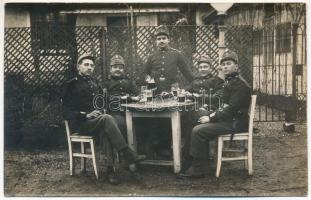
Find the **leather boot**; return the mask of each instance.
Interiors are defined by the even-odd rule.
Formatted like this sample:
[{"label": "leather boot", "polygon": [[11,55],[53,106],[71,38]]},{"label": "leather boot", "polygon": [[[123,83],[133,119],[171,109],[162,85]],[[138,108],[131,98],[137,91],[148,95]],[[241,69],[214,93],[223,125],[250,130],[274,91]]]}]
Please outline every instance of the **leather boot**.
[{"label": "leather boot", "polygon": [[185,173],[179,174],[183,177],[203,178],[204,177],[207,175],[208,171],[208,161],[203,159],[199,159],[195,158],[192,163],[190,167],[187,169]]},{"label": "leather boot", "polygon": [[291,133],[295,132],[295,124],[293,123],[285,123],[287,122],[283,123],[283,130],[286,132]]},{"label": "leather boot", "polygon": [[128,147],[127,147],[122,150],[121,149],[121,153],[122,153],[124,158],[130,166],[131,163],[132,164],[142,161],[146,159],[146,156],[144,155],[139,155]]}]

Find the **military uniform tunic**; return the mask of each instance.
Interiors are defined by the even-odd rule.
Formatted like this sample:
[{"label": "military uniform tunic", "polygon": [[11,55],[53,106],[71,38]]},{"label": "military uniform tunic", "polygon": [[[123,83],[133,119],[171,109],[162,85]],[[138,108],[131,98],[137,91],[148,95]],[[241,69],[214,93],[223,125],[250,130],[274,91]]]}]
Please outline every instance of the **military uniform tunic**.
[{"label": "military uniform tunic", "polygon": [[115,121],[111,115],[106,114],[102,114],[95,118],[88,119],[86,115],[96,109],[93,102],[94,98],[102,93],[102,89],[95,79],[88,77],[79,76],[69,81],[65,84],[62,97],[63,103],[63,114],[65,119],[69,120],[72,131],[80,133],[87,135],[93,135],[99,137],[102,145],[105,141],[106,135],[114,148],[115,147],[118,151],[128,146],[127,145]]},{"label": "military uniform tunic", "polygon": [[206,76],[197,76],[190,85],[187,89],[189,92],[194,93],[200,93],[202,90],[209,91],[209,89],[213,89],[213,93],[221,89],[224,82],[224,80],[223,80],[217,76],[217,77],[210,75]]},{"label": "military uniform tunic", "polygon": [[215,114],[210,115],[210,123],[206,123],[198,125],[193,128],[191,138],[190,155],[197,158],[205,159],[208,151],[206,143],[209,139],[213,139],[219,135],[225,134],[234,133],[247,130],[248,126],[248,111],[250,103],[251,97],[251,90],[244,81],[239,78],[239,74],[235,73],[226,77],[225,82],[223,86],[223,103],[229,106],[221,108],[215,112]]},{"label": "military uniform tunic", "polygon": [[94,110],[95,110],[93,103],[93,98],[97,95],[103,94],[103,91],[96,80],[92,78],[80,76],[78,76],[72,79],[67,82],[64,88],[63,95],[64,115],[65,119],[79,122],[86,119],[86,114]]},{"label": "military uniform tunic", "polygon": [[125,77],[111,77],[106,83],[108,94],[109,92],[109,95],[123,96],[127,94],[131,95],[129,96],[137,95],[137,87],[135,83],[129,79]]},{"label": "military uniform tunic", "polygon": [[195,78],[190,67],[187,63],[184,57],[181,52],[175,49],[169,47],[163,50],[156,50],[153,54],[149,56],[146,63],[145,69],[146,74],[154,78],[157,85],[159,91],[165,91],[170,90],[171,84],[176,83],[177,81],[178,70],[180,70],[184,77],[190,82]]},{"label": "military uniform tunic", "polygon": [[108,111],[115,119],[123,135],[126,136],[126,128],[125,113],[123,109],[120,105],[121,101],[121,97],[126,95],[133,96],[137,95],[138,93],[137,87],[135,83],[129,79],[125,77],[114,77],[112,76],[106,83],[108,95]]}]

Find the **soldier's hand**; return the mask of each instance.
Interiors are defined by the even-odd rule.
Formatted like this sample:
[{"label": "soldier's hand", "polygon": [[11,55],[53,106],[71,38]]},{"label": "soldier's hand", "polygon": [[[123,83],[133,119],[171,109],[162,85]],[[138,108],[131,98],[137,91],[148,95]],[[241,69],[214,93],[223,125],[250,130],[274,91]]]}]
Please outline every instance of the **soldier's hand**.
[{"label": "soldier's hand", "polygon": [[225,108],[229,106],[229,104],[225,104],[224,102],[223,107],[224,108]]},{"label": "soldier's hand", "polygon": [[210,122],[210,117],[208,116],[201,116],[203,117],[199,118],[198,122],[204,124],[202,123],[206,123]]},{"label": "soldier's hand", "polygon": [[96,110],[92,111],[92,112],[87,114],[86,117],[86,118],[90,119],[98,117],[100,114],[101,116],[101,112],[97,110]]},{"label": "soldier's hand", "polygon": [[131,97],[131,100],[134,101],[139,101],[140,100],[139,97],[133,97],[135,96]]},{"label": "soldier's hand", "polygon": [[207,110],[203,107],[201,107],[200,106],[199,111],[205,111]]}]

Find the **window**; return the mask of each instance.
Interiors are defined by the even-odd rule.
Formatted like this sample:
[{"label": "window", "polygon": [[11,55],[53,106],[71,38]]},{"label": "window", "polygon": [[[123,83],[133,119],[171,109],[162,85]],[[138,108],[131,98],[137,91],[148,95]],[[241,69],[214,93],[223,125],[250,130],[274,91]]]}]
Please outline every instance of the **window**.
[{"label": "window", "polygon": [[264,20],[263,39],[263,45],[264,63],[267,65],[272,65],[274,60],[274,45],[275,33],[274,18],[272,17]]},{"label": "window", "polygon": [[158,24],[161,25],[174,25],[174,24],[178,19],[178,14],[174,13],[159,13],[158,18]]},{"label": "window", "polygon": [[276,52],[279,53],[286,53],[291,51],[291,23],[284,23],[276,26]]},{"label": "window", "polygon": [[73,42],[74,35],[75,31],[75,20],[74,16],[64,15],[66,14],[60,14],[56,11],[46,11],[38,12],[32,12],[31,18],[31,22],[32,42],[35,48],[42,52],[58,52],[62,50],[67,50],[69,43]]}]

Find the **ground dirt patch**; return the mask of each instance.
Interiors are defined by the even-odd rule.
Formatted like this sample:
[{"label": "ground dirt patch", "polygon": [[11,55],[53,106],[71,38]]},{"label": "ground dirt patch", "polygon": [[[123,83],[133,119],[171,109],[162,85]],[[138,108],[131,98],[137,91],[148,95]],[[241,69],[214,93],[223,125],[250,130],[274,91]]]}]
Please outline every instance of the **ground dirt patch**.
[{"label": "ground dirt patch", "polygon": [[259,123],[255,125],[261,132],[254,134],[254,175],[250,176],[243,170],[243,162],[228,163],[224,163],[221,172],[220,178],[216,179],[214,175],[215,171],[215,164],[211,161],[210,173],[207,178],[199,179],[190,179],[180,178],[173,173],[173,169],[169,167],[161,167],[139,166],[137,172],[133,173],[125,170],[121,170],[122,183],[117,186],[113,186],[104,180],[96,180],[90,165],[86,174],[78,174],[72,177],[69,174],[69,165],[67,149],[65,147],[46,150],[17,148],[13,149],[5,149],[4,156],[4,192],[5,196],[303,196],[307,195],[307,139],[306,124],[301,124],[297,125],[295,134],[285,134],[281,129],[281,123]]}]

